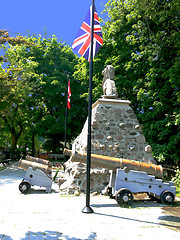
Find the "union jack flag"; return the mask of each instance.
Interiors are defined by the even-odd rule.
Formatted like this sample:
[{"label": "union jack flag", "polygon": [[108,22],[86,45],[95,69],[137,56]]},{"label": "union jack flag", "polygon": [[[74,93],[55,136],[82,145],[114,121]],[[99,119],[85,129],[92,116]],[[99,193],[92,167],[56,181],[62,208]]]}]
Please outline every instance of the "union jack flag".
[{"label": "union jack flag", "polygon": [[[73,43],[72,48],[87,60],[90,61],[90,52],[91,40],[91,27],[92,9],[92,5],[78,33]],[[94,28],[93,47],[93,59],[95,55],[96,55],[100,48],[103,42],[102,34],[100,25],[99,20],[95,6],[94,7]]]}]

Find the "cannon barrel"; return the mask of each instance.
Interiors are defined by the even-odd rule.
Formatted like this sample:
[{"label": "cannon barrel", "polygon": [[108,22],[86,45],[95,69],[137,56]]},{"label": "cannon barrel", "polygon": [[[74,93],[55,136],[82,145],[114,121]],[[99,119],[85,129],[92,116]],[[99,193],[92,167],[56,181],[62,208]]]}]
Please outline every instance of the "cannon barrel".
[{"label": "cannon barrel", "polygon": [[[123,159],[119,158],[111,157],[101,155],[91,154],[91,163],[93,167],[97,167],[106,168],[106,169],[116,171],[117,168],[124,168],[127,172],[131,170],[142,171],[143,171],[150,175],[153,175],[158,178],[162,178],[163,176],[163,169],[161,165],[150,164],[143,162],[132,160]],[[86,163],[87,159],[87,153],[75,152],[70,151],[72,150],[64,149],[64,155],[72,156],[71,157],[71,161],[74,162],[79,162]]]},{"label": "cannon barrel", "polygon": [[43,165],[45,164],[30,161],[26,160],[19,160],[18,167],[19,168],[26,170],[30,167],[31,167],[35,170],[36,169],[38,169],[44,172],[45,174],[50,175],[52,171],[51,170],[48,166],[49,165]]},{"label": "cannon barrel", "polygon": [[49,161],[47,160],[46,160],[39,158],[34,157],[27,155],[26,158],[27,161],[35,162],[40,163],[45,165],[49,165]]}]

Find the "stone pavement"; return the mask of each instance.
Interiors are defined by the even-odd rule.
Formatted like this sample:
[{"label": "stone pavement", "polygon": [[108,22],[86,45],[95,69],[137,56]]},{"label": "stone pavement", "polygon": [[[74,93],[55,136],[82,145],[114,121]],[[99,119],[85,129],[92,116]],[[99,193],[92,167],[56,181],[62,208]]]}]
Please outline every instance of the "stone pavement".
[{"label": "stone pavement", "polygon": [[85,204],[85,195],[77,197],[73,196],[63,196],[59,193],[57,184],[53,183],[52,193],[46,193],[42,188],[34,187],[29,194],[25,195],[19,192],[18,187],[25,174],[25,171],[16,167],[17,162],[0,173],[0,239],[7,240],[20,240],[31,239],[35,240],[54,239],[68,240],[89,239],[104,240],[123,239],[144,239],[146,240],[151,239],[155,240],[158,239],[169,240],[180,239],[180,216],[173,216],[162,209],[165,205],[148,200],[144,201],[134,201],[130,208],[123,208],[118,205],[115,200],[105,196],[91,196],[91,206],[94,210],[94,214],[86,214],[81,212]]}]

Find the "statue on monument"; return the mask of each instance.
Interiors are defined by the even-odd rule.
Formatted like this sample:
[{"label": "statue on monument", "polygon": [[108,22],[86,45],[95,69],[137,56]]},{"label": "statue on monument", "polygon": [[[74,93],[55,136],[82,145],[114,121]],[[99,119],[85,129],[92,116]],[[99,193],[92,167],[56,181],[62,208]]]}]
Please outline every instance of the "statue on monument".
[{"label": "statue on monument", "polygon": [[104,75],[102,84],[103,90],[103,98],[116,98],[118,97],[117,88],[116,88],[114,79],[115,77],[115,71],[113,66],[111,65],[107,65],[105,69],[102,72],[103,77]]}]

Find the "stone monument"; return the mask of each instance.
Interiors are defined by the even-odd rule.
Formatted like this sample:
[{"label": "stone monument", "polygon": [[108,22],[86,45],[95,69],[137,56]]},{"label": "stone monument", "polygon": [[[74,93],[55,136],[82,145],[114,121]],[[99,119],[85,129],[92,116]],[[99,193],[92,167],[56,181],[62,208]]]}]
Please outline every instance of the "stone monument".
[{"label": "stone monument", "polygon": [[[143,134],[142,129],[138,121],[134,112],[130,106],[130,101],[118,99],[117,91],[114,80],[114,67],[109,65],[103,70],[103,97],[99,99],[92,105],[91,138],[91,152],[95,154],[140,161],[150,163],[156,163],[154,159],[153,159],[151,146],[147,143]],[[73,163],[69,161],[66,164],[66,170],[68,181],[61,185],[61,189],[64,190],[68,188],[69,193],[73,192],[77,187],[81,189],[81,191],[85,191],[86,183],[85,185],[86,177],[86,168],[84,164],[80,163]],[[92,165],[91,174],[91,191],[101,191],[109,181],[109,172],[104,169],[94,169]],[[87,142],[88,122],[87,118],[81,133],[75,140],[72,148],[76,151],[83,152],[87,152]]]}]

